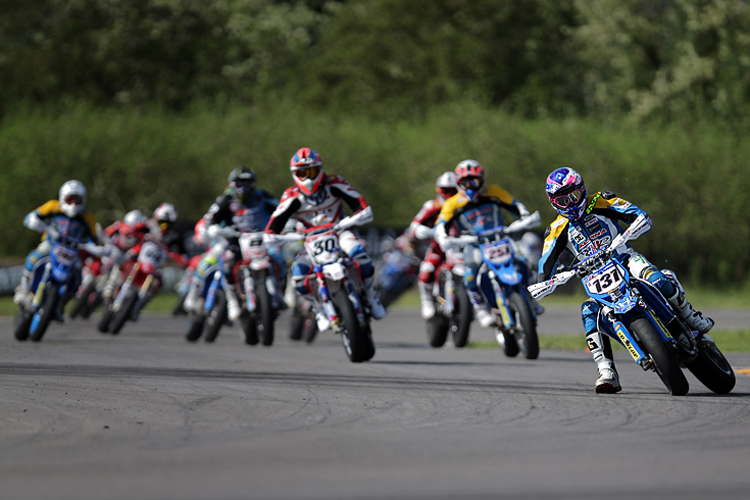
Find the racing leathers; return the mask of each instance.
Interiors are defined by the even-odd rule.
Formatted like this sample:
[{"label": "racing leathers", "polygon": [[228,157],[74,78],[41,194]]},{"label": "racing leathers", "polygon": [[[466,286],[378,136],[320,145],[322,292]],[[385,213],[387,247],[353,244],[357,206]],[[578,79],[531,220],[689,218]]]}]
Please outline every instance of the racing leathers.
[{"label": "racing leathers", "polygon": [[431,319],[436,312],[433,288],[436,270],[445,259],[445,253],[434,238],[434,227],[445,201],[441,196],[424,203],[421,209],[413,219],[407,229],[401,237],[413,245],[422,240],[429,240],[429,244],[419,268],[418,283],[421,305],[421,314],[424,319]]},{"label": "racing leathers", "polygon": [[[236,278],[236,269],[242,260],[239,239],[241,233],[264,231],[271,215],[278,205],[278,201],[271,193],[257,188],[247,203],[242,203],[233,196],[230,188],[213,203],[204,217],[207,227],[206,234],[213,244],[196,268],[196,273],[185,301],[185,310],[195,312],[198,308],[198,300],[205,276],[206,270],[220,260],[222,264],[222,272],[228,285],[225,290],[228,316],[231,321],[237,321],[242,310],[235,290]],[[279,290],[283,290],[286,274],[286,262],[278,246],[268,247],[268,254],[271,259],[276,280],[280,285],[271,301],[275,309],[280,306],[281,297]]]},{"label": "racing leathers", "polygon": [[[373,318],[379,319],[385,316],[386,312],[374,289],[374,267],[363,243],[349,227],[363,224],[372,220],[372,209],[358,192],[339,175],[327,175],[324,184],[311,195],[306,195],[296,186],[289,187],[283,194],[278,207],[271,217],[266,229],[267,236],[270,242],[274,240],[273,235],[281,234],[292,216],[307,229],[331,223],[336,224],[345,221],[347,227],[339,227],[339,244],[342,251],[357,263],[361,274]],[[330,324],[321,306],[305,283],[312,270],[312,265],[304,249],[294,261],[292,269],[293,284],[297,293],[313,305],[319,329],[323,331],[329,328]],[[344,217],[343,203],[346,203],[354,213],[348,217]]]},{"label": "racing leathers", "polygon": [[[448,237],[448,228],[454,223],[462,233],[467,232],[473,234],[505,224],[500,209],[505,209],[517,218],[527,217],[529,213],[525,206],[502,188],[496,185],[485,184],[472,201],[461,192],[447,200],[441,210],[435,226],[435,239],[445,251],[451,243]],[[465,246],[463,251],[465,267],[463,281],[474,309],[475,316],[483,328],[488,328],[494,324],[494,318],[477,284],[477,274],[482,262],[481,253],[476,243],[470,243]],[[529,279],[528,263],[519,255],[517,259],[525,265],[520,265],[525,281]]]},{"label": "racing leathers", "polygon": [[[27,214],[24,219],[24,225],[30,229],[43,233],[42,242],[27,256],[21,281],[16,289],[14,296],[14,303],[21,307],[28,307],[32,298],[29,292],[31,278],[34,266],[39,260],[49,255],[54,241],[59,237],[63,236],[80,244],[100,244],[95,216],[87,211],[82,211],[72,218],[63,213],[58,200],[51,200]],[[75,293],[76,287],[70,287],[62,301],[61,311],[64,305]],[[76,282],[80,284],[81,274],[81,265],[80,261],[74,270]],[[93,246],[83,248],[94,252]],[[58,313],[58,320],[63,319]]]},{"label": "racing leathers", "polygon": [[[580,219],[575,222],[559,214],[546,231],[542,255],[539,264],[539,280],[546,281],[556,273],[559,260],[563,251],[568,250],[575,260],[584,260],[601,249],[608,247],[616,236],[625,232],[620,222],[627,224],[632,239],[651,230],[651,220],[648,214],[640,208],[608,191],[601,191],[588,196],[586,207]],[[661,271],[627,243],[616,250],[613,258],[625,265],[633,276],[647,280],[656,287],[674,308],[678,315],[689,325],[699,331],[706,332],[713,326],[713,321],[694,310],[676,283],[666,273]],[[582,303],[582,318],[588,345],[599,370],[600,377],[596,384],[597,392],[616,392],[621,389],[613,359],[610,341],[599,329],[600,305],[591,298]]]}]

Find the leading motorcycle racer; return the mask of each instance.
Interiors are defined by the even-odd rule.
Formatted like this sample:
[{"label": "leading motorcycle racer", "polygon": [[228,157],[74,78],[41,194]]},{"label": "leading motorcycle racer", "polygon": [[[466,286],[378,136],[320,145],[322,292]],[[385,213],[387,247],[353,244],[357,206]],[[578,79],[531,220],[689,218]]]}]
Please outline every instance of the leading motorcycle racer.
[{"label": "leading motorcycle racer", "polygon": [[[550,202],[559,215],[546,230],[542,256],[539,262],[539,281],[549,280],[556,272],[560,256],[566,248],[574,257],[582,260],[609,245],[616,236],[625,232],[618,222],[628,223],[633,239],[651,230],[651,219],[645,211],[609,191],[601,191],[588,195],[582,176],[571,167],[559,167],[548,176],[545,189]],[[613,257],[626,266],[632,275],[647,280],[656,286],[682,319],[692,328],[703,333],[708,332],[713,326],[713,320],[694,310],[680,289],[661,271],[627,244],[618,249]],[[598,330],[599,304],[591,298],[582,303],[582,318],[588,345],[598,368],[599,376],[594,386],[597,393],[615,393],[621,390],[618,373],[615,367],[609,337]]]}]

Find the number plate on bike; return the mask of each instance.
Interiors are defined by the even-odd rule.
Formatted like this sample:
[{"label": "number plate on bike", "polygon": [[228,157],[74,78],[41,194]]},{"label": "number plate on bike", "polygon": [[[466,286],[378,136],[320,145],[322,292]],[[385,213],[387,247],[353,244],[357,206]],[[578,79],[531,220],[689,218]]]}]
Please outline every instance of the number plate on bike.
[{"label": "number plate on bike", "polygon": [[54,248],[53,253],[56,261],[64,265],[72,265],[76,261],[77,255],[77,251],[71,248],[66,247],[61,245],[58,245]]},{"label": "number plate on bike", "polygon": [[597,295],[606,294],[618,288],[623,279],[619,270],[613,261],[608,263],[593,274],[584,279],[584,285],[589,292]]},{"label": "number plate on bike", "polygon": [[338,237],[334,231],[330,231],[323,233],[307,237],[304,244],[307,251],[311,258],[316,262],[322,264],[328,263],[338,259]]},{"label": "number plate on bike", "polygon": [[486,246],[483,246],[482,251],[485,259],[493,264],[500,265],[511,259],[512,255],[512,250],[510,244],[507,240],[504,240],[499,242],[490,244]]},{"label": "number plate on bike", "polygon": [[267,252],[263,242],[263,232],[254,232],[250,233],[243,233],[240,237],[239,241],[243,259],[250,261],[265,257]]}]

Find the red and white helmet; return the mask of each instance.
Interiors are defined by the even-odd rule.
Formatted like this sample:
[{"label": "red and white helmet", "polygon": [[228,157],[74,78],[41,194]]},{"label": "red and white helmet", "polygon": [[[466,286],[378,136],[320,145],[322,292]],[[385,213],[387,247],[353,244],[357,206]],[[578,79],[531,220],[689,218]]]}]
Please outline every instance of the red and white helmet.
[{"label": "red and white helmet", "polygon": [[456,177],[454,172],[449,171],[444,173],[437,179],[436,184],[436,192],[442,199],[446,200],[457,194],[457,188]]},{"label": "red and white helmet", "polygon": [[476,160],[467,159],[459,163],[454,170],[459,191],[472,201],[478,195],[479,191],[484,183],[484,169]]},{"label": "red and white helmet", "polygon": [[79,180],[69,180],[62,185],[59,191],[59,195],[58,199],[60,208],[65,215],[72,218],[79,214],[84,209],[86,201],[87,193],[85,186]]},{"label": "red and white helmet", "polygon": [[314,150],[307,148],[300,148],[290,160],[290,168],[292,172],[295,183],[304,195],[311,196],[323,185],[324,174],[322,168],[323,164],[320,155]]}]

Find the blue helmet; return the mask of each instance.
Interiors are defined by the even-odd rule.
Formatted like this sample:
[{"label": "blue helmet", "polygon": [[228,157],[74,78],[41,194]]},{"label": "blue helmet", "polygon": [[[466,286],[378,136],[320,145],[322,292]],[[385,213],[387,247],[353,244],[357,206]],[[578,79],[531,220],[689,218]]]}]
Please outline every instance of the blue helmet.
[{"label": "blue helmet", "polygon": [[560,215],[574,221],[579,220],[585,211],[587,200],[587,190],[581,175],[576,171],[569,167],[560,167],[553,171],[547,178],[545,190],[552,205]]}]

